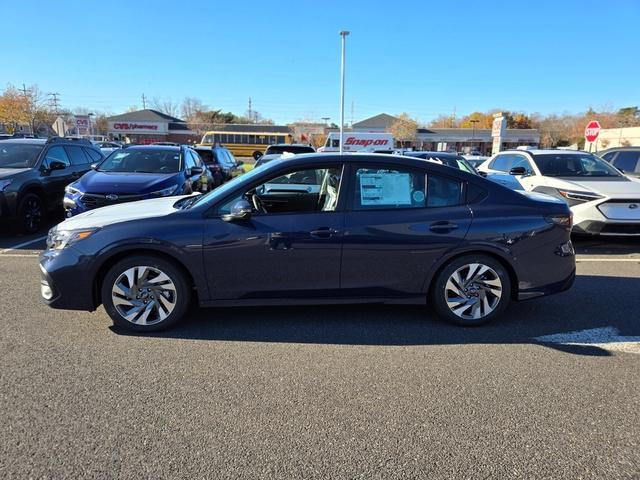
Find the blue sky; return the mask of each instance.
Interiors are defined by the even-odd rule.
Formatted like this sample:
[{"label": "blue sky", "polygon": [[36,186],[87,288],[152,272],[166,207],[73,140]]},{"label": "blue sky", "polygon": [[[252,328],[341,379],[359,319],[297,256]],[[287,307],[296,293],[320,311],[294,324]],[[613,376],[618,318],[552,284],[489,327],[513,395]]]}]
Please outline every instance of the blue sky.
[{"label": "blue sky", "polygon": [[4,45],[0,59],[0,84],[37,84],[46,92],[60,92],[63,106],[118,113],[133,105],[141,106],[141,95],[181,101],[186,95],[200,98],[207,106],[243,113],[251,96],[255,110],[281,123],[302,119],[339,118],[339,30],[350,29],[347,47],[346,119],[350,121],[352,101],[355,121],[380,112],[395,113],[406,111],[423,123],[455,108],[458,115],[498,107],[514,111],[539,112],[580,112],[590,106],[615,108],[640,104],[640,38],[638,31],[640,0],[613,0],[608,2],[562,0],[516,1],[302,1],[298,2],[230,1],[92,1],[20,2],[0,0],[0,20]]}]

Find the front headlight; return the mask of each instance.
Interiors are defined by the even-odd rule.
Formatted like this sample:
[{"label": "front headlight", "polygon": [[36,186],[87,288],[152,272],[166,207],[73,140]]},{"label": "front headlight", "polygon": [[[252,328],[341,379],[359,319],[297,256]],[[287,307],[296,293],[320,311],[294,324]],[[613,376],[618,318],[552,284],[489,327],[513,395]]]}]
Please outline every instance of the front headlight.
[{"label": "front headlight", "polygon": [[47,239],[47,248],[55,250],[60,250],[71,244],[75,243],[88,237],[97,231],[97,228],[72,230],[56,230],[55,228],[50,230]]},{"label": "front headlight", "polygon": [[152,192],[151,191],[151,195],[159,196],[161,197],[170,196],[174,194],[175,194],[179,187],[179,185],[174,185],[176,186],[169,187],[158,191]]},{"label": "front headlight", "polygon": [[81,192],[73,186],[75,184],[70,184],[65,187],[65,193],[72,195],[79,193]]},{"label": "front headlight", "polygon": [[12,179],[7,179],[3,180],[0,180],[0,192],[1,192],[12,183]]},{"label": "front headlight", "polygon": [[567,199],[576,201],[581,202],[587,202],[597,200],[605,197],[593,192],[581,191],[571,191],[569,190],[557,189],[561,196]]}]

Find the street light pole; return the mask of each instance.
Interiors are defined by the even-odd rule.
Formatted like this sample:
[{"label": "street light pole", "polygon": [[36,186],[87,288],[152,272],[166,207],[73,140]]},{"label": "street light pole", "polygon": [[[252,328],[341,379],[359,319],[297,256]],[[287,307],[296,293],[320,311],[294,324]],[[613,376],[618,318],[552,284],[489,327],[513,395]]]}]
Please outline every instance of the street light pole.
[{"label": "street light pole", "polygon": [[472,123],[472,133],[471,144],[471,148],[473,148],[473,142],[475,138],[475,124],[479,122],[478,121],[477,119],[473,119],[469,122]]},{"label": "street light pole", "polygon": [[345,78],[345,55],[346,37],[351,32],[347,31],[341,31],[340,35],[342,39],[341,52],[341,97],[340,104],[341,102],[340,123],[340,129],[339,152],[342,156],[343,152],[344,120],[344,100]]}]

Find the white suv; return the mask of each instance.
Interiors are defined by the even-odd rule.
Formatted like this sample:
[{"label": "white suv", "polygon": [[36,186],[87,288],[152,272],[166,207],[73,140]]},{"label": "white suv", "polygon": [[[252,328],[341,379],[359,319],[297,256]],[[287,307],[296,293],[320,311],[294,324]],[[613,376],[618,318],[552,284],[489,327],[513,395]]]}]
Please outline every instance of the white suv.
[{"label": "white suv", "polygon": [[532,150],[503,151],[495,155],[478,167],[479,171],[489,173],[508,173],[514,176],[526,191],[538,192],[561,198],[567,202],[574,215],[574,232],[579,233],[599,235],[640,235],[640,183],[625,176],[618,170],[595,155],[580,151],[552,150]]}]

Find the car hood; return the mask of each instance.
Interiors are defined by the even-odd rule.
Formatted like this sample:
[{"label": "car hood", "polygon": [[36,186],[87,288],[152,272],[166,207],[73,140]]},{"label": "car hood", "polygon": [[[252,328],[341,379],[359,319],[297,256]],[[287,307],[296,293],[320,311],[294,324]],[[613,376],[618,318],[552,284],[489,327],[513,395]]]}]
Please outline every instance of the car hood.
[{"label": "car hood", "polygon": [[612,197],[640,198],[640,183],[632,180],[626,177],[614,177],[610,178],[604,177],[596,177],[589,179],[577,179],[574,177],[547,177],[547,181],[550,186],[557,188],[573,189],[578,191],[584,190]]},{"label": "car hood", "polygon": [[177,201],[187,196],[181,196],[179,197],[168,197],[124,203],[100,208],[88,211],[67,219],[60,223],[57,228],[59,230],[70,230],[92,228],[98,228],[113,224],[149,218],[162,217],[178,211],[174,206]]},{"label": "car hood", "polygon": [[0,168],[0,179],[11,177],[16,175],[27,171],[31,169],[28,168]]},{"label": "car hood", "polygon": [[95,170],[86,173],[74,186],[84,193],[103,194],[146,194],[174,185],[179,173],[160,174],[154,173],[138,173],[104,172]]}]

